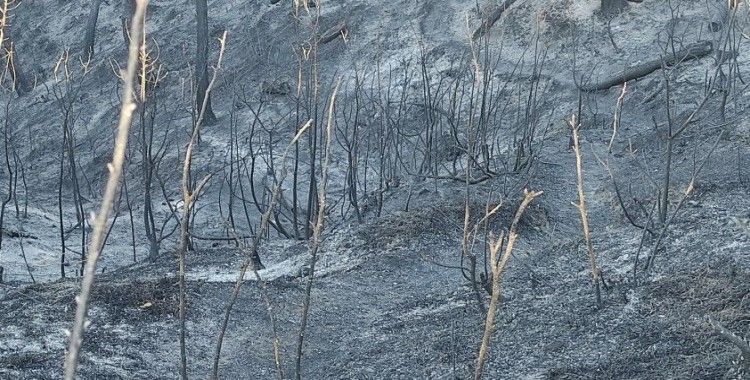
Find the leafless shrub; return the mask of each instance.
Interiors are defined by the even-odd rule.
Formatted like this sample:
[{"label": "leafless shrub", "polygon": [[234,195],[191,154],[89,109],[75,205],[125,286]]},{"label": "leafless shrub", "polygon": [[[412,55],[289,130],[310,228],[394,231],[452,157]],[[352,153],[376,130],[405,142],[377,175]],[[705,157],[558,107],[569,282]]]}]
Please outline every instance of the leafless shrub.
[{"label": "leafless shrub", "polygon": [[[286,148],[281,159],[281,172],[279,180],[272,193],[267,210],[263,213],[259,226],[255,234],[250,247],[246,247],[248,256],[242,264],[232,293],[225,309],[224,317],[217,340],[212,371],[212,378],[218,378],[218,369],[222,346],[230,315],[244,283],[247,270],[251,269],[256,279],[261,282],[261,289],[272,324],[274,336],[274,355],[278,379],[284,379],[284,373],[282,364],[280,343],[276,329],[275,318],[270,301],[265,289],[265,283],[258,272],[260,268],[254,264],[254,259],[267,232],[273,211],[277,204],[281,191],[282,186],[288,174],[287,161],[289,151],[312,125],[312,120],[308,120],[297,132],[292,140]],[[245,246],[235,234],[234,238],[241,247]]]},{"label": "leafless shrub", "polygon": [[301,315],[300,328],[297,338],[297,347],[296,351],[295,374],[297,380],[301,379],[301,366],[308,318],[311,302],[311,295],[312,287],[315,276],[315,268],[321,242],[321,238],[325,224],[325,219],[326,215],[325,211],[330,161],[331,163],[331,148],[334,130],[335,108],[336,97],[340,83],[337,83],[334,89],[329,102],[328,119],[325,133],[324,158],[321,177],[318,192],[318,210],[313,231],[312,241],[310,243],[310,269],[305,289],[305,293]]},{"label": "leafless shrub", "polygon": [[183,379],[187,379],[186,327],[186,309],[187,305],[186,294],[186,267],[185,258],[187,253],[190,237],[189,230],[191,223],[191,219],[198,197],[210,179],[211,175],[206,176],[193,187],[191,177],[193,157],[198,141],[203,120],[208,104],[208,99],[219,72],[225,50],[226,30],[219,40],[220,46],[219,57],[211,79],[206,88],[205,99],[201,102],[201,107],[191,133],[190,139],[187,146],[183,163],[181,185],[183,201],[180,223],[180,241],[177,253],[179,258],[179,282],[180,286],[179,315],[180,332],[179,336],[180,348],[180,374]]},{"label": "leafless shrub", "polygon": [[[66,49],[60,56],[53,70],[55,82],[51,89],[47,89],[54,97],[60,113],[61,129],[61,151],[59,161],[58,186],[58,211],[61,246],[61,276],[65,277],[66,256],[67,250],[76,253],[80,256],[80,269],[76,270],[76,274],[82,274],[87,258],[87,236],[88,230],[81,183],[82,175],[77,158],[76,127],[78,110],[81,106],[78,101],[80,95],[84,88],[84,82],[90,73],[91,68],[90,63],[81,61],[80,65],[75,64],[76,57],[71,57],[70,52]],[[65,197],[63,185],[65,181],[66,173],[71,182],[73,203],[77,223],[66,231],[64,223],[64,203]],[[66,242],[68,235],[77,229],[80,229],[80,251],[76,252],[69,247]]]}]

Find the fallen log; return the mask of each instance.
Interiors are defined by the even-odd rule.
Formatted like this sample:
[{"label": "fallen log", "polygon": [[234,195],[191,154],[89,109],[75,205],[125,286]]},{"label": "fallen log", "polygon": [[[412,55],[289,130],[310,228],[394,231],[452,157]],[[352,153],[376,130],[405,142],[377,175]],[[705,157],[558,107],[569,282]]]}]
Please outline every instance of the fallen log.
[{"label": "fallen log", "polygon": [[620,85],[628,81],[646,76],[661,68],[663,64],[667,66],[672,66],[678,63],[701,58],[711,54],[713,47],[711,41],[701,41],[691,44],[675,53],[663,58],[650,61],[629,67],[611,77],[595,83],[582,85],[579,87],[581,91],[588,92],[603,91],[615,86]]},{"label": "fallen log", "polygon": [[38,237],[30,234],[19,231],[10,230],[3,228],[2,230],[2,234],[8,237],[13,238],[23,238],[27,239],[38,240]]},{"label": "fallen log", "polygon": [[476,40],[486,34],[492,27],[500,18],[505,11],[512,5],[517,1],[515,0],[506,0],[494,7],[491,11],[487,12],[487,15],[483,18],[482,23],[472,34],[472,40]]},{"label": "fallen log", "polygon": [[345,38],[347,33],[347,26],[345,21],[341,21],[324,32],[321,36],[319,40],[319,44],[322,45],[332,41],[341,36]]}]

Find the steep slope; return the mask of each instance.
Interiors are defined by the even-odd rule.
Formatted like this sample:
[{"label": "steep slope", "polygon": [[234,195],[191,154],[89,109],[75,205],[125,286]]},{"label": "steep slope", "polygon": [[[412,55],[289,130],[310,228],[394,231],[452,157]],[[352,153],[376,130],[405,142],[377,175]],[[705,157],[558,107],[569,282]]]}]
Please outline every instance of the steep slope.
[{"label": "steep slope", "polygon": [[[657,59],[692,42],[721,38],[707,28],[715,17],[710,1],[635,2],[609,23],[600,18],[594,1],[517,1],[496,24],[487,38],[470,45],[468,37],[487,11],[459,0],[381,2],[346,0],[320,3],[319,32],[344,20],[348,31],[317,50],[319,102],[295,94],[300,52],[316,18],[304,12],[295,20],[291,2],[208,1],[211,37],[228,31],[226,58],[212,100],[219,122],[205,127],[197,153],[195,175],[216,174],[200,200],[193,227],[194,245],[189,255],[189,364],[192,377],[208,375],[221,316],[244,255],[231,239],[228,214],[235,213],[238,234],[251,236],[259,214],[249,196],[227,196],[233,183],[228,169],[244,155],[258,177],[237,180],[262,190],[278,176],[281,152],[305,117],[313,114],[320,132],[327,98],[337,78],[342,80],[329,198],[331,202],[315,286],[304,364],[305,378],[471,378],[485,317],[460,269],[465,193],[462,174],[474,111],[465,95],[470,93],[478,66],[493,95],[489,108],[500,110],[483,122],[491,127],[493,175],[469,187],[474,221],[480,218],[486,205],[504,201],[503,211],[489,223],[494,233],[507,227],[523,188],[545,191],[523,219],[520,240],[503,284],[503,295],[486,375],[490,378],[715,378],[732,375],[738,350],[715,335],[705,319],[710,314],[741,336],[749,327],[750,239],[740,227],[750,205],[745,165],[750,135],[745,84],[747,3],[740,4],[734,37],[721,50],[737,49],[737,56],[721,63],[714,55],[659,70],[635,81],[600,92],[580,93],[578,83],[596,82],[635,64]],[[7,120],[25,177],[16,217],[15,202],[8,204],[0,259],[6,284],[0,285],[0,378],[58,378],[74,307],[78,279],[61,280],[58,187],[60,183],[69,277],[75,275],[84,227],[77,225],[69,168],[60,181],[62,124],[61,105],[69,105],[85,213],[94,212],[104,179],[119,102],[118,66],[125,55],[118,0],[101,6],[95,58],[83,73],[77,55],[88,10],[78,1],[21,1],[13,12],[11,30],[22,66],[37,79],[33,92],[11,100]],[[174,234],[163,239],[159,259],[146,261],[149,247],[142,227],[144,194],[139,124],[135,122],[129,159],[127,200],[121,198],[103,259],[82,356],[81,378],[176,378],[178,360]],[[165,232],[178,226],[171,213],[179,208],[179,166],[193,118],[191,89],[194,51],[194,13],[191,5],[162,0],[149,2],[148,33],[153,56],[162,67],[154,126],[157,143],[166,147],[154,191],[156,215]],[[305,240],[286,239],[273,232],[260,250],[266,269],[260,271],[275,309],[287,376],[291,370],[309,257]],[[220,368],[224,378],[274,378],[271,326],[256,278],[249,274],[229,324]],[[607,284],[603,309],[596,309],[576,208],[575,158],[569,148],[569,116],[581,112],[585,178],[594,243]],[[349,167],[343,132],[360,87],[363,107],[359,222],[347,199]],[[667,210],[675,215],[666,229],[652,219],[662,197],[668,122],[683,123],[696,108],[695,119],[674,142]],[[383,154],[377,141],[396,114],[404,150]],[[425,125],[435,125],[435,173],[425,174],[418,162],[426,144]],[[520,138],[533,125],[528,164],[514,171]],[[300,177],[310,176],[309,147],[301,143]],[[390,159],[403,165],[392,173],[381,164]],[[69,48],[68,77],[60,58]],[[653,254],[655,264],[645,272],[643,261]],[[306,200],[308,183],[302,182],[299,198]],[[313,65],[303,63],[305,81]]]}]

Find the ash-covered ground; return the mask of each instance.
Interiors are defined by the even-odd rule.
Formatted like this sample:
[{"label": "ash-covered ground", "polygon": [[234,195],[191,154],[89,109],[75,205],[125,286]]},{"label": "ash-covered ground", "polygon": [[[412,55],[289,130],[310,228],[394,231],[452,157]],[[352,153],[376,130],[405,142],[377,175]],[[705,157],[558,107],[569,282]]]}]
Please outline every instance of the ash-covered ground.
[{"label": "ash-covered ground", "polygon": [[[461,269],[465,204],[474,223],[489,205],[504,204],[487,225],[495,234],[507,229],[525,188],[544,192],[521,217],[518,240],[502,281],[502,296],[484,377],[496,379],[678,379],[737,378],[742,359],[739,348],[716,334],[708,321],[709,315],[737,335],[746,338],[750,324],[750,174],[747,76],[748,2],[740,1],[722,30],[713,30],[719,7],[713,0],[649,0],[628,4],[622,13],[606,20],[594,0],[516,1],[485,37],[472,44],[469,37],[485,13],[485,4],[455,0],[323,1],[295,20],[291,1],[208,1],[211,63],[219,57],[216,39],[227,30],[226,53],[211,99],[218,121],[203,128],[194,163],[195,178],[214,173],[197,204],[187,265],[188,292],[187,343],[189,375],[203,379],[210,373],[220,323],[246,253],[228,230],[230,214],[236,218],[236,235],[253,236],[261,215],[247,194],[231,203],[229,172],[240,155],[262,174],[273,155],[280,173],[281,155],[299,125],[297,88],[300,42],[320,9],[320,31],[345,20],[346,33],[317,50],[321,120],[335,81],[341,80],[328,198],[330,202],[317,265],[303,360],[303,378],[472,378],[486,317]],[[9,27],[21,66],[35,86],[23,96],[3,92],[8,105],[3,131],[10,132],[12,171],[25,173],[14,197],[6,204],[0,258],[4,280],[0,287],[0,379],[59,379],[80,285],[80,254],[89,226],[77,224],[71,170],[60,176],[64,119],[71,124],[85,215],[98,209],[120,105],[121,84],[115,74],[125,55],[118,0],[101,4],[95,57],[84,72],[75,52],[80,51],[89,1],[18,1]],[[195,47],[193,3],[151,0],[146,28],[151,52],[162,67],[154,127],[157,145],[165,146],[153,192],[155,216],[164,236],[157,259],[151,259],[143,225],[144,192],[138,120],[134,121],[126,175],[128,194],[120,196],[97,276],[79,368],[79,378],[177,378],[179,361],[176,246],[180,192],[181,165],[193,120],[191,88]],[[310,263],[309,242],[270,232],[259,248],[266,269],[248,275],[230,317],[220,360],[221,379],[276,378],[272,326],[262,293],[267,293],[276,322],[285,377],[293,377],[296,342]],[[466,139],[467,114],[452,115],[448,106],[472,110],[466,97],[451,101],[451,84],[479,69],[497,110],[485,123],[495,132],[490,159],[504,169],[466,186],[460,175],[468,160],[445,135]],[[398,114],[405,153],[423,154],[425,119],[437,118],[435,173],[426,176],[404,156],[388,186],[381,186],[377,131]],[[597,307],[577,208],[576,163],[567,122],[575,113],[581,122],[584,179],[593,245],[603,274],[602,307]],[[621,86],[598,92],[579,92],[580,82],[597,83],[629,67],[660,59],[698,40],[715,44],[711,54],[664,67]],[[360,219],[348,202],[348,162],[343,129],[359,86],[363,104],[386,98],[362,111]],[[658,221],[670,122],[682,131],[673,139],[666,227]],[[534,126],[531,159],[514,171],[519,132]],[[301,148],[300,177],[309,176],[307,139]],[[0,196],[7,198],[9,167],[3,163]],[[64,233],[66,279],[61,279],[61,229]],[[481,233],[474,246],[481,259],[484,245]],[[283,186],[287,203],[292,190],[289,177]],[[263,190],[263,174],[248,181]],[[60,61],[69,50],[68,75]],[[307,182],[298,195],[307,200]],[[480,288],[483,306],[490,296]],[[436,112],[424,112],[431,100]]]}]

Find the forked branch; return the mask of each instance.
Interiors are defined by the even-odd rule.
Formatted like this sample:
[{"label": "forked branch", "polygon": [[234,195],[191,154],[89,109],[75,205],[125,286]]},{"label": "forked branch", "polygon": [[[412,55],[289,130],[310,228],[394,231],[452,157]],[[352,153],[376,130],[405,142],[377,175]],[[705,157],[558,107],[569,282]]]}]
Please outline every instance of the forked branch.
[{"label": "forked branch", "polygon": [[572,130],[573,145],[572,147],[575,154],[576,162],[578,202],[573,204],[579,211],[582,224],[582,228],[587,249],[592,280],[592,284],[594,285],[597,307],[601,307],[601,292],[600,287],[601,271],[597,263],[597,256],[592,243],[588,214],[585,198],[582,158],[580,143],[580,123],[574,114],[568,122]]},{"label": "forked branch", "polygon": [[[491,242],[490,247],[492,279],[492,294],[485,322],[484,332],[478,355],[474,379],[478,380],[482,378],[483,371],[490,345],[491,337],[495,330],[495,320],[500,301],[502,276],[512,255],[513,248],[518,235],[518,227],[521,218],[525,210],[534,199],[543,193],[524,190],[524,198],[517,210],[506,238],[502,233],[496,240]],[[505,248],[502,257],[498,258],[498,254],[503,245]]]}]

